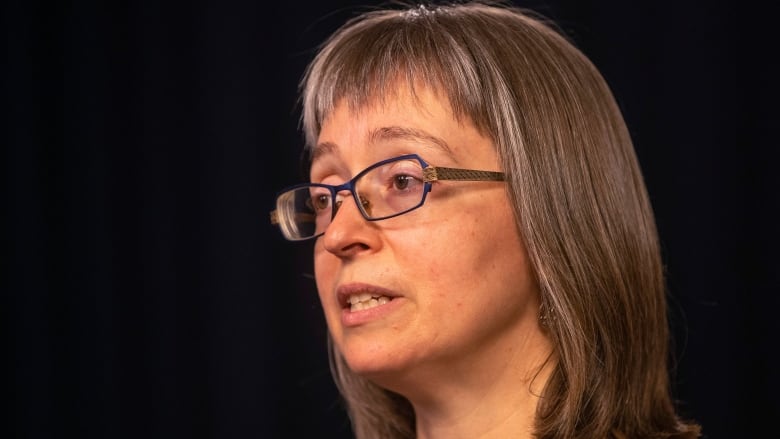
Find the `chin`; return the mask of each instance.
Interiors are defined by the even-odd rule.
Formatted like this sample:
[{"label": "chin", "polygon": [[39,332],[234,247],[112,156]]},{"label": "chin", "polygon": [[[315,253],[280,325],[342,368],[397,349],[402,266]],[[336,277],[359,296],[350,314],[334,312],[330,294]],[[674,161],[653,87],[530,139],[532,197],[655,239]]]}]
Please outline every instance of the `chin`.
[{"label": "chin", "polygon": [[364,346],[365,347],[355,347],[341,351],[348,367],[355,373],[373,381],[378,380],[384,381],[393,376],[401,375],[410,368],[401,360],[399,355],[386,351]]}]

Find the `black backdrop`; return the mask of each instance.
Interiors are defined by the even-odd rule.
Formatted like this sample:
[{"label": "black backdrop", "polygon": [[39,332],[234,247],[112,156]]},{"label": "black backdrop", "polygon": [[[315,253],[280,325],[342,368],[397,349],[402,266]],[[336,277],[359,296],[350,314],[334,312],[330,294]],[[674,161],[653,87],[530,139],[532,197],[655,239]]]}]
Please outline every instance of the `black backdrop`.
[{"label": "black backdrop", "polygon": [[[268,4],[246,0],[191,2],[5,2],[1,10],[4,44],[2,146],[2,323],[7,407],[3,437],[28,438],[202,437],[207,438],[348,437],[349,427],[328,372],[324,324],[312,283],[309,246],[285,243],[267,221],[275,190],[299,180],[296,84],[317,42],[370,1],[329,1]],[[768,114],[758,109],[769,101],[764,87],[774,80],[763,60],[769,52],[739,58],[742,75],[737,75],[737,40],[743,37],[734,7],[727,2],[678,3],[605,1],[519,1],[557,20],[605,74],[626,114],[655,208],[668,270],[676,345],[675,390],[685,413],[702,421],[707,438],[758,437],[758,427],[779,418],[777,360],[773,358],[778,332],[777,220],[773,213],[779,188]],[[766,14],[753,10],[752,23]]]}]

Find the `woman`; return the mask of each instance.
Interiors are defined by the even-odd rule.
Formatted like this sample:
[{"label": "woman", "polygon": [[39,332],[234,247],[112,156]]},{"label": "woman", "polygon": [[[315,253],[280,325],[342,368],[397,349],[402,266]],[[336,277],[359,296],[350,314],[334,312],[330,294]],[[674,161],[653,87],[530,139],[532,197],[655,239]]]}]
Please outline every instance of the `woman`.
[{"label": "woman", "polygon": [[697,438],[700,426],[678,417],[671,396],[667,365],[669,332],[659,245],[652,212],[627,128],[607,84],[592,63],[549,23],[527,11],[503,5],[468,3],[369,12],[348,22],[323,45],[302,79],[303,127],[311,159],[310,182],[280,192],[272,219],[290,240],[314,239],[315,276],[329,331],[333,376],[346,402],[357,438]]}]

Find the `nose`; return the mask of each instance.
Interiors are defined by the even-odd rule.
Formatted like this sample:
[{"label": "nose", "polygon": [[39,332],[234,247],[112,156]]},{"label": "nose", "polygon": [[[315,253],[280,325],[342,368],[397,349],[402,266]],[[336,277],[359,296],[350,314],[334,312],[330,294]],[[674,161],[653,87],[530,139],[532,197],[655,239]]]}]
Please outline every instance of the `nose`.
[{"label": "nose", "polygon": [[374,225],[363,217],[355,201],[355,196],[344,196],[341,204],[337,209],[331,222],[320,239],[325,249],[329,252],[340,257],[346,257],[374,248],[378,241],[376,237],[376,229]]}]

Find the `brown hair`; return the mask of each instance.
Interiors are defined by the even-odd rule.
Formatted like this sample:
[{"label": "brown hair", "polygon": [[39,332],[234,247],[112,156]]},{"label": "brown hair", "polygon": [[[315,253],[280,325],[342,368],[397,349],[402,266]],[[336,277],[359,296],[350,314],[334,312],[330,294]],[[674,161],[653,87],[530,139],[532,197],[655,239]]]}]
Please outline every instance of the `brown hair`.
[{"label": "brown hair", "polygon": [[[302,125],[309,147],[315,144],[323,121],[341,99],[354,108],[391,96],[399,81],[406,81],[411,89],[426,85],[447,98],[457,117],[466,118],[495,143],[507,180],[516,220],[539,284],[546,326],[555,348],[557,362],[537,408],[535,432],[539,438],[649,437],[698,438],[700,426],[678,418],[671,396],[668,367],[669,336],[664,282],[656,225],[627,127],[611,92],[598,70],[553,24],[530,11],[498,3],[472,2],[371,11],[352,19],[326,41],[302,78]],[[388,438],[415,437],[414,413],[408,401],[351,372],[338,351],[331,345],[333,376],[346,401],[357,438]]]}]

